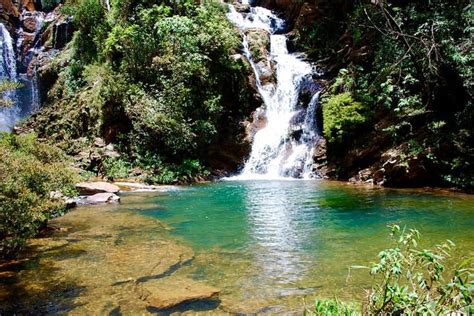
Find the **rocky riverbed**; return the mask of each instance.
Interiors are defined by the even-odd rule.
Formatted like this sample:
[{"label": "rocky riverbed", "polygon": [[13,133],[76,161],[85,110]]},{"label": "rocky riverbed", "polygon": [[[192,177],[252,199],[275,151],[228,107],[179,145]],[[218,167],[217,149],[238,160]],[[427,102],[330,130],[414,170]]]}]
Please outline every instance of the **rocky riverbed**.
[{"label": "rocky riverbed", "polygon": [[25,253],[15,261],[3,262],[0,266],[0,313],[18,312],[33,313],[60,313],[69,312],[76,314],[148,313],[182,311],[195,304],[212,307],[218,304],[218,289],[184,277],[175,276],[174,272],[192,261],[194,257],[193,251],[170,238],[166,227],[156,220],[112,206],[81,207],[60,218],[51,221],[48,232],[38,238],[31,240]]}]

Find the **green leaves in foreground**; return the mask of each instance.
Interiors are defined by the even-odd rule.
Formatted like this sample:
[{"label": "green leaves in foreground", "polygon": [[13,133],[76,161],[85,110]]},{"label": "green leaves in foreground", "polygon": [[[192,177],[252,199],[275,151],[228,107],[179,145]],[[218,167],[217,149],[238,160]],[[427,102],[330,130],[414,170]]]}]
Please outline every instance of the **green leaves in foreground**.
[{"label": "green leaves in foreground", "polygon": [[393,248],[387,249],[379,253],[379,262],[372,265],[370,273],[374,278],[374,285],[369,293],[367,310],[374,314],[400,312],[406,314],[445,314],[451,312],[465,310],[472,304],[473,281],[472,276],[472,260],[467,260],[461,263],[457,268],[449,270],[446,263],[455,244],[448,240],[442,244],[436,246],[432,249],[419,249],[420,232],[411,228],[408,232],[397,225],[392,225],[391,230],[391,236],[394,244]]},{"label": "green leaves in foreground", "polygon": [[310,311],[306,311],[305,315],[326,316],[354,316],[358,313],[351,307],[335,298],[331,300],[316,300],[314,306],[314,310]]},{"label": "green leaves in foreground", "polygon": [[436,246],[432,249],[423,249],[419,248],[420,235],[419,231],[414,229],[401,229],[397,224],[390,227],[393,247],[382,251],[378,255],[379,261],[370,267],[360,266],[354,266],[350,269],[368,269],[373,278],[373,286],[368,292],[366,299],[361,304],[363,312],[357,312],[349,306],[337,300],[317,300],[314,309],[306,312],[311,315],[392,315],[444,315],[455,312],[473,313],[472,296],[474,289],[472,258],[463,261],[455,268],[449,270],[447,261],[455,244],[448,240],[444,243]]}]

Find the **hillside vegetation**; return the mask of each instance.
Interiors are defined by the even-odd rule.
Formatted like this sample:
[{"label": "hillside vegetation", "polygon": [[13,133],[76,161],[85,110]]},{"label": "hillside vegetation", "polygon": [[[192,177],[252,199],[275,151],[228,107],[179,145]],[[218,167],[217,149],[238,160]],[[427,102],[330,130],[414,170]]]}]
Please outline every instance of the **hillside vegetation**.
[{"label": "hillside vegetation", "polygon": [[[472,127],[474,112],[472,101],[473,89],[473,7],[469,1],[325,1],[320,0],[294,3],[299,9],[299,15],[294,16],[296,49],[307,52],[310,58],[316,61],[327,70],[328,86],[323,100],[324,129],[328,143],[328,160],[333,172],[330,176],[342,179],[352,178],[356,181],[371,181],[390,186],[454,186],[473,189],[474,185],[474,131]],[[261,1],[275,6],[284,12],[288,11],[282,1]]]},{"label": "hillside vegetation", "polygon": [[[172,183],[180,181],[191,181],[197,177],[208,175],[207,168],[235,169],[245,155],[248,146],[243,140],[240,121],[250,113],[252,94],[247,87],[247,65],[241,60],[232,56],[240,47],[240,36],[225,18],[225,7],[215,2],[198,4],[194,1],[113,1],[110,12],[96,0],[67,1],[61,10],[74,17],[75,34],[73,40],[45,71],[53,81],[45,108],[28,123],[40,136],[53,140],[69,154],[75,156],[79,166],[95,174],[104,174],[110,178],[134,176],[151,183]],[[114,153],[107,156],[89,152],[97,136],[104,139],[107,144],[112,144]],[[216,167],[214,161],[223,162]]]}]

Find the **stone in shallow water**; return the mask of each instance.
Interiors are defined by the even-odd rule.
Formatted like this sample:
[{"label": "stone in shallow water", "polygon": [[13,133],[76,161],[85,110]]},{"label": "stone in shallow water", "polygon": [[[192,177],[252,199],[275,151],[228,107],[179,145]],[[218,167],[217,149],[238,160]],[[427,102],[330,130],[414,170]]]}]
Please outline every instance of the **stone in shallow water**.
[{"label": "stone in shallow water", "polygon": [[199,301],[217,300],[220,291],[215,288],[195,281],[187,278],[169,277],[171,278],[152,280],[143,284],[137,285],[136,289],[141,299],[145,301],[153,307],[159,309],[169,309],[185,303],[189,303]]},{"label": "stone in shallow water", "polygon": [[113,184],[105,182],[87,182],[89,183],[83,182],[85,183],[80,183],[76,184],[76,188],[79,192],[80,194],[85,195],[92,195],[98,193],[118,193],[120,189],[119,187]]},{"label": "stone in shallow water", "polygon": [[112,193],[98,193],[91,196],[89,196],[81,202],[84,204],[90,204],[94,205],[94,204],[115,203],[119,203],[120,201],[120,197]]}]

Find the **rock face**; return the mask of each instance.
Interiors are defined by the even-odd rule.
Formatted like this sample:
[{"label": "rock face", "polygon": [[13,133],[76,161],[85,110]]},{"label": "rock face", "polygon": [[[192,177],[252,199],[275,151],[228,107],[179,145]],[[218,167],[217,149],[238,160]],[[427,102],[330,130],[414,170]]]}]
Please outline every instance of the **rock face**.
[{"label": "rock face", "polygon": [[146,282],[142,285],[138,285],[138,291],[141,299],[145,300],[149,305],[160,310],[164,310],[172,308],[182,304],[198,301],[216,300],[220,291],[213,287],[196,282],[190,279],[184,278],[173,277],[162,280],[155,280]]},{"label": "rock face", "polygon": [[99,193],[112,193],[114,194],[119,192],[120,188],[116,185],[105,182],[91,182],[89,183],[80,183],[76,184],[76,188],[79,192],[80,194],[85,195],[93,195]]},{"label": "rock face", "polygon": [[102,204],[110,203],[111,204],[120,202],[120,197],[115,194],[111,193],[98,193],[93,195],[89,196],[82,201],[81,200],[81,204],[91,205]]},{"label": "rock face", "polygon": [[64,48],[68,41],[69,42],[72,38],[73,32],[72,17],[66,17],[54,24],[53,29],[53,48],[56,49],[60,49]]}]

